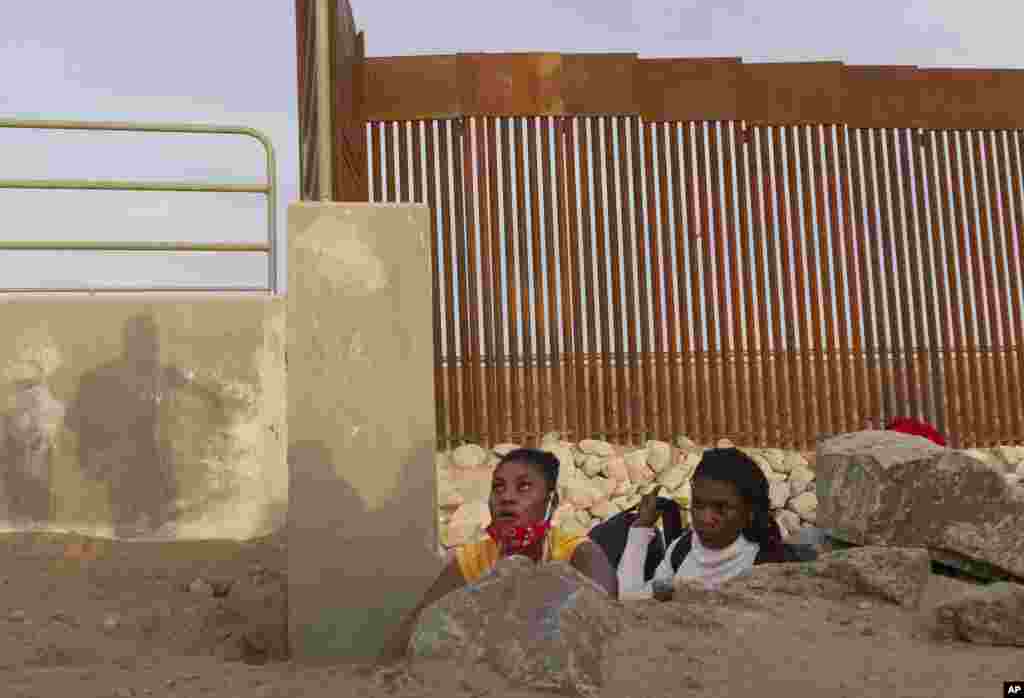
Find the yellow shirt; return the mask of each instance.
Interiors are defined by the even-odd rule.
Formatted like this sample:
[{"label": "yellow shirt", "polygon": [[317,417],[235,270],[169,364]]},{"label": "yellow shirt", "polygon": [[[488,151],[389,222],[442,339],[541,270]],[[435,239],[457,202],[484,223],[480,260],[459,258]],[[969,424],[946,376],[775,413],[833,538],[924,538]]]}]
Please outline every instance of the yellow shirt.
[{"label": "yellow shirt", "polygon": [[[488,572],[496,563],[498,559],[498,545],[491,537],[477,542],[458,547],[455,552],[457,562],[463,576],[467,583],[475,582]],[[588,536],[575,536],[567,534],[556,527],[551,527],[548,534],[551,553],[549,558],[553,561],[559,561],[570,562],[577,547],[581,544],[590,540]]]}]

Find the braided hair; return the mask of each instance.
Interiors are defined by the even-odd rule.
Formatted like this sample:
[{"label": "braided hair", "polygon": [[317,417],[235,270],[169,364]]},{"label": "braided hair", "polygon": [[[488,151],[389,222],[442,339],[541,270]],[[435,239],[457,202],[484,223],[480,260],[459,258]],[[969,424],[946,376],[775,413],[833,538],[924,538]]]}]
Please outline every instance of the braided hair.
[{"label": "braided hair", "polygon": [[743,537],[771,551],[781,548],[782,538],[779,527],[771,513],[771,505],[769,493],[769,483],[762,470],[749,456],[735,448],[718,448],[705,451],[702,459],[694,471],[693,477],[731,483],[745,501],[752,516],[751,524],[742,530]]}]

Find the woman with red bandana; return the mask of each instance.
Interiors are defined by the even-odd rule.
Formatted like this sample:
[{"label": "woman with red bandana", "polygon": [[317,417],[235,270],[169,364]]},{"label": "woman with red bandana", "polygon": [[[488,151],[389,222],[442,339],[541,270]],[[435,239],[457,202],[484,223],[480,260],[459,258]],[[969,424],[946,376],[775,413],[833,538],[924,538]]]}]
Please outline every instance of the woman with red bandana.
[{"label": "woman with red bandana", "polygon": [[454,557],[429,589],[420,603],[409,615],[381,655],[381,662],[395,661],[404,656],[420,612],[449,593],[485,576],[501,558],[517,555],[526,557],[536,562],[564,561],[595,581],[614,599],[619,595],[617,577],[603,550],[586,536],[573,536],[551,524],[551,517],[558,505],[557,484],[560,463],[554,455],[544,451],[524,448],[511,451],[500,460],[493,474],[489,505],[492,521],[487,530],[490,538],[456,548]]}]

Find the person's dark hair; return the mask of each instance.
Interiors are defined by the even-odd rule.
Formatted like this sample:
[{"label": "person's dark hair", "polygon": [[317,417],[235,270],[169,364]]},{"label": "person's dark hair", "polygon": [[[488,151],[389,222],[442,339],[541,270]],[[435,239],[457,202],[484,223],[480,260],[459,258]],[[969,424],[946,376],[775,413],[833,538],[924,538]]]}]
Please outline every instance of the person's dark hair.
[{"label": "person's dark hair", "polygon": [[558,459],[554,454],[542,450],[530,448],[519,448],[509,452],[499,460],[498,465],[510,462],[522,463],[535,468],[543,475],[550,491],[555,491],[557,484],[560,466]]},{"label": "person's dark hair", "polygon": [[746,502],[753,515],[751,525],[742,531],[745,538],[760,545],[774,547],[782,544],[781,533],[771,513],[771,507],[768,481],[760,467],[748,456],[737,448],[718,448],[705,451],[693,474],[693,479],[700,478],[733,484],[739,494]]}]

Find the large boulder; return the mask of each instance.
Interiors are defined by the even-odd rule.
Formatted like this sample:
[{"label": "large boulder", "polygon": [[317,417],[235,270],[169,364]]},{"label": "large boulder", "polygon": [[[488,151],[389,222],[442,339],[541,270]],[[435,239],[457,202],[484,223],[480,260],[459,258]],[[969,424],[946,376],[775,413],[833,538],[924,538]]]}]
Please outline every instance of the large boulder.
[{"label": "large boulder", "polygon": [[753,568],[750,577],[754,583],[769,584],[778,589],[793,588],[794,580],[819,578],[833,580],[852,592],[874,595],[911,610],[919,608],[930,575],[930,560],[927,550],[920,548],[897,548],[865,547],[822,554],[812,562],[759,565]]},{"label": "large boulder", "polygon": [[960,596],[945,602],[936,607],[936,634],[940,639],[965,641],[979,644],[1024,646],[1024,586],[1010,583],[998,583],[971,590]]},{"label": "large boulder", "polygon": [[410,641],[410,650],[414,662],[429,660],[454,661],[463,666],[482,662],[513,683],[533,690],[550,691],[586,696],[598,694],[604,682],[606,643],[622,628],[618,612],[604,590],[566,563],[558,562],[538,565],[523,557],[516,556],[500,561],[491,573],[478,582],[451,593],[423,611]]},{"label": "large boulder", "polygon": [[1017,577],[1024,577],[1024,538],[1018,534],[1024,527],[1024,492],[1008,486],[999,471],[963,453],[942,448],[924,438],[878,429],[834,437],[819,444],[816,459],[817,526],[831,530],[831,536],[853,544],[918,547],[947,552],[984,564]]}]

